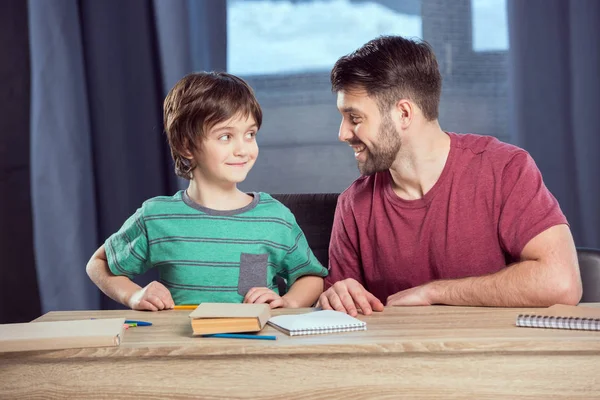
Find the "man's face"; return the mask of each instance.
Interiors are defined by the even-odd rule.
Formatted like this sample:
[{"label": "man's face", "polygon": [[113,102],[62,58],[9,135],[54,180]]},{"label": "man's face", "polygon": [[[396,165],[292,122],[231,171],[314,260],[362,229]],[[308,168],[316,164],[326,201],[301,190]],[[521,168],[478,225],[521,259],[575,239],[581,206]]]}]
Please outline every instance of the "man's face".
[{"label": "man's face", "polygon": [[365,92],[353,91],[349,92],[339,91],[337,97],[337,106],[342,116],[342,120],[338,136],[340,141],[348,143],[354,150],[359,170],[362,175],[369,175],[390,169],[401,146],[401,139],[392,121],[389,112],[382,116],[376,101],[368,96]]}]

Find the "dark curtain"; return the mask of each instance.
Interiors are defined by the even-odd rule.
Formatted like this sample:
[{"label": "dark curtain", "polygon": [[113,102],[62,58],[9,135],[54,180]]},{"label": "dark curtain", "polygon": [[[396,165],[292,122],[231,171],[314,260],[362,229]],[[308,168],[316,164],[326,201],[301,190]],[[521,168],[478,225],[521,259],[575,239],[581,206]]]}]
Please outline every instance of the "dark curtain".
[{"label": "dark curtain", "polygon": [[33,235],[29,180],[30,168],[29,143],[29,115],[30,87],[28,41],[27,3],[20,0],[6,0],[0,2],[0,84],[2,88],[0,92],[0,136],[0,258],[0,323],[25,322],[38,317],[40,313],[40,304],[33,252]]},{"label": "dark curtain", "polygon": [[[189,31],[189,2],[184,0],[158,1],[120,0],[53,0],[55,1],[29,1],[30,41],[32,78],[31,119],[31,189],[37,272],[43,311],[114,308],[116,304],[100,294],[85,273],[85,265],[98,246],[111,234],[148,198],[159,195],[170,195],[183,185],[175,177],[162,124],[162,100],[174,82],[192,70]],[[137,280],[142,285],[156,277],[155,273]]]},{"label": "dark curtain", "polygon": [[549,188],[557,198],[571,225],[577,246],[600,247],[600,134],[600,111],[600,0],[508,0],[508,14],[510,43],[509,66],[511,123],[517,138],[517,143],[529,151],[537,163]]}]

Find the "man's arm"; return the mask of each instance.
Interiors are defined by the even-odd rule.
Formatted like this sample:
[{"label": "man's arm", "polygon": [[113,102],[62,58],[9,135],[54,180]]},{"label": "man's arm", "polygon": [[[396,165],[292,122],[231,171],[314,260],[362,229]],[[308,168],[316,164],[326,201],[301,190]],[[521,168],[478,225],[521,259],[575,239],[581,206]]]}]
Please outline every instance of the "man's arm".
[{"label": "man's arm", "polygon": [[353,217],[351,208],[345,203],[344,198],[340,196],[334,218],[329,249],[329,274],[325,280],[325,290],[319,298],[318,305],[326,310],[334,310],[347,313],[352,316],[356,316],[360,310],[363,314],[368,315],[375,311],[383,311],[383,304],[363,286],[362,269],[358,252],[358,231]]},{"label": "man's arm", "polygon": [[511,307],[542,307],[557,304],[577,304],[581,298],[582,287],[576,251],[571,232],[567,225],[556,225],[542,232],[528,242],[521,253],[521,261],[510,265],[499,272],[487,276],[435,281],[394,294],[388,298],[387,305],[427,305],[434,304]]}]

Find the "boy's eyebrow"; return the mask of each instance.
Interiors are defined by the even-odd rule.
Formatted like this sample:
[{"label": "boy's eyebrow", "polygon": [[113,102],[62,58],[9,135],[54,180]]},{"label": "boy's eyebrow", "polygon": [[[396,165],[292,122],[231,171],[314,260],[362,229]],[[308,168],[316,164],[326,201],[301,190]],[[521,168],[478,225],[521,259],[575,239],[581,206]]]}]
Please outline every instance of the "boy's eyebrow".
[{"label": "boy's eyebrow", "polygon": [[[231,129],[235,127],[231,126],[227,125],[228,126],[223,126],[212,130],[212,133],[220,132],[221,131]],[[247,129],[256,128],[257,126],[257,124],[255,123],[247,127]]]}]

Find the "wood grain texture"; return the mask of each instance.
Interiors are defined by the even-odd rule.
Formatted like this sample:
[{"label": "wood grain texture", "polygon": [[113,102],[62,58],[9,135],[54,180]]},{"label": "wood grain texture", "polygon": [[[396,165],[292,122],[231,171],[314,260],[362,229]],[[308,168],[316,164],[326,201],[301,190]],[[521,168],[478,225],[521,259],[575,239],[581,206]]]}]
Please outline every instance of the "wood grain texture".
[{"label": "wood grain texture", "polygon": [[534,310],[454,307],[390,308],[379,314],[359,318],[367,322],[369,331],[306,337],[289,337],[268,326],[263,333],[278,335],[278,341],[241,340],[192,337],[187,311],[172,311],[153,313],[129,311],[51,312],[38,319],[46,321],[85,318],[123,317],[154,322],[153,326],[128,329],[120,348],[86,349],[0,354],[0,398],[184,398],[195,397],[211,399],[285,398],[294,399],[335,398],[357,399],[370,398],[469,398],[526,397],[589,398],[600,395],[600,379],[597,371],[600,364],[600,335],[596,332],[549,330],[514,327],[516,314]]}]

